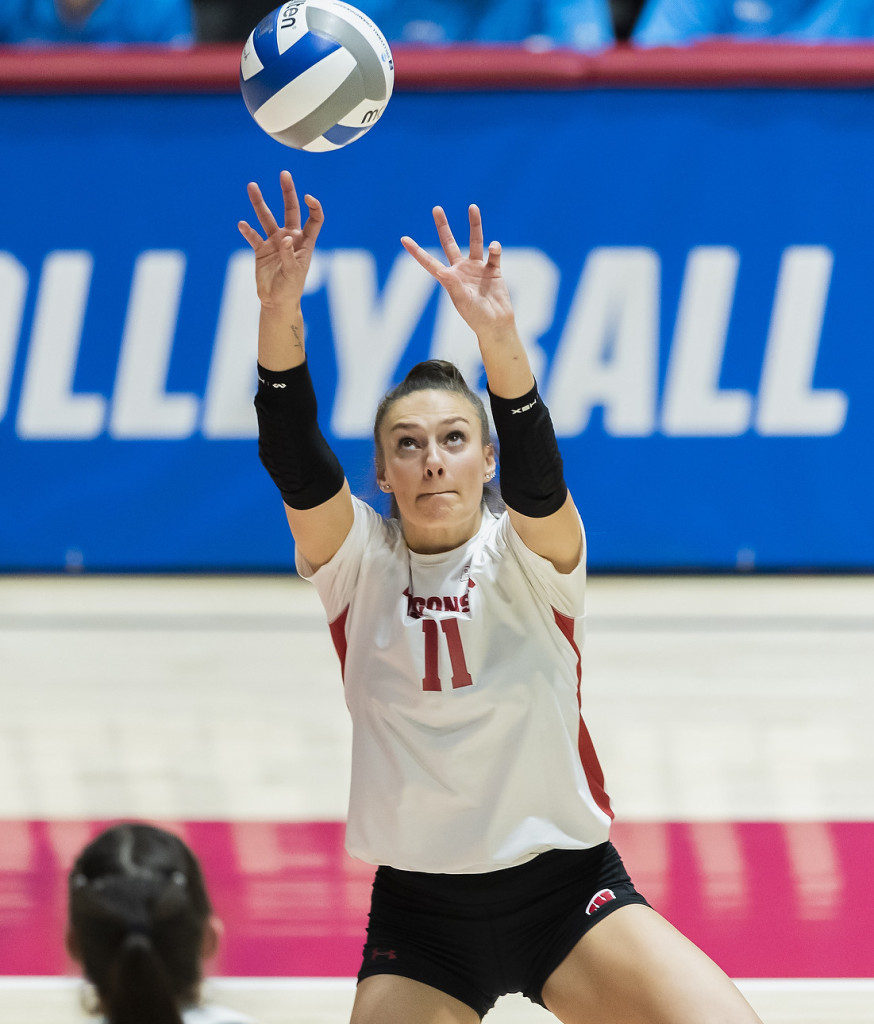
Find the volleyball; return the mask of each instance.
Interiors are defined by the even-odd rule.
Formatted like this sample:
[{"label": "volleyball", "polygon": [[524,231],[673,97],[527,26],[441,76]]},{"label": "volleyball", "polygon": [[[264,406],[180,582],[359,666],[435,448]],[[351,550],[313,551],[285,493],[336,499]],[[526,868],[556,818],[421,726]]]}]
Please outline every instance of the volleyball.
[{"label": "volleyball", "polygon": [[257,124],[276,141],[293,148],[311,152],[335,151],[362,137],[380,119],[391,95],[395,76],[391,49],[377,26],[359,10],[341,0],[298,0],[285,3],[262,19],[250,35],[243,48],[240,65],[240,86],[245,105]]}]

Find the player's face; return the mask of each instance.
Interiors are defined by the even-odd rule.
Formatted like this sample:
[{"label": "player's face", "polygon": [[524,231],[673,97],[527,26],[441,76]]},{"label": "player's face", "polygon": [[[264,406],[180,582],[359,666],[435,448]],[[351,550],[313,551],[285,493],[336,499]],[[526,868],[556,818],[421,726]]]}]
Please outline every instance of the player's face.
[{"label": "player's face", "polygon": [[494,473],[495,461],[491,444],[483,447],[480,420],[475,407],[462,395],[442,390],[422,390],[395,401],[382,422],[380,437],[384,463],[378,474],[380,486],[395,495],[408,545],[414,550],[422,552],[448,550],[461,544],[475,534],[481,522],[481,505],[484,482]]}]

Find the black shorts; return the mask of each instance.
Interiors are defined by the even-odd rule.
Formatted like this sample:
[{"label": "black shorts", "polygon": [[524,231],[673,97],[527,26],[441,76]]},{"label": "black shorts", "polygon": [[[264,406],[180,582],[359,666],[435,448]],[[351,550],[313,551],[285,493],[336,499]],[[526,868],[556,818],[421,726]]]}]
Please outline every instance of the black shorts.
[{"label": "black shorts", "polygon": [[483,1017],[500,996],[518,991],[542,1006],[542,986],[585,933],[613,910],[632,903],[647,904],[635,889],[613,844],[608,842],[587,850],[552,850],[519,866],[480,874],[432,874],[379,867],[374,880],[370,916],[359,981],[376,974],[395,974],[427,984],[463,1001]]}]

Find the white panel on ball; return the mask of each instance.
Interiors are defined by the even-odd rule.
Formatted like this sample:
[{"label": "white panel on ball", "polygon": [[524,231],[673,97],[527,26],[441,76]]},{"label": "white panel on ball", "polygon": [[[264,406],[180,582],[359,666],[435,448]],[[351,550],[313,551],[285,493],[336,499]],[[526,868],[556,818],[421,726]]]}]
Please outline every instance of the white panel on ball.
[{"label": "white panel on ball", "polygon": [[379,120],[392,93],[394,78],[393,60],[389,46],[379,29],[365,14],[341,0],[296,0],[281,5],[258,24],[247,40],[240,59],[240,87],[246,106],[256,123],[273,138],[287,146],[313,152],[336,150],[361,137]]},{"label": "white panel on ball", "polygon": [[269,134],[278,133],[311,114],[320,106],[329,101],[336,90],[337,82],[344,82],[357,65],[353,57],[347,50],[337,50],[306,70],[268,99],[255,113],[255,121]]}]

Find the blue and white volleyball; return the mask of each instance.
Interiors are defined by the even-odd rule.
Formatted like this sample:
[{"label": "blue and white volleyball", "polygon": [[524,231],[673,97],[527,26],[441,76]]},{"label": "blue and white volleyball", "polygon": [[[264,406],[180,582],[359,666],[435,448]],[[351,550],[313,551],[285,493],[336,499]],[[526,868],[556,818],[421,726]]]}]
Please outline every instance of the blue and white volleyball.
[{"label": "blue and white volleyball", "polygon": [[361,137],[380,119],[391,95],[395,76],[391,49],[377,26],[363,12],[340,0],[299,0],[283,4],[263,19],[252,32],[243,48],[240,70],[240,86],[245,104],[257,124],[274,139],[288,147],[313,152],[327,152],[341,148]]}]

